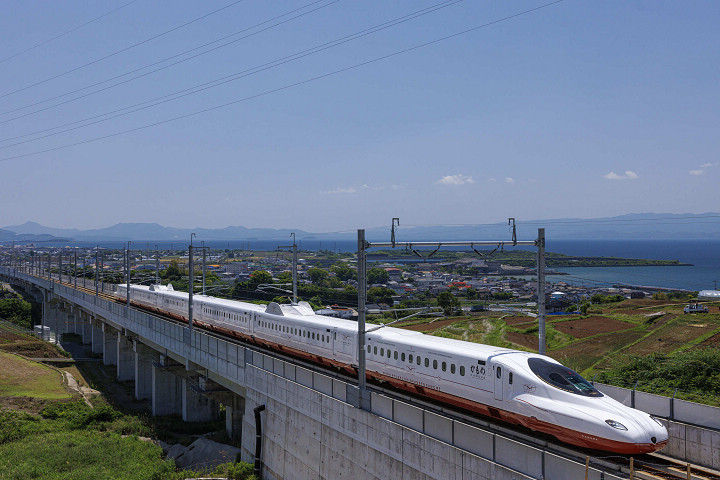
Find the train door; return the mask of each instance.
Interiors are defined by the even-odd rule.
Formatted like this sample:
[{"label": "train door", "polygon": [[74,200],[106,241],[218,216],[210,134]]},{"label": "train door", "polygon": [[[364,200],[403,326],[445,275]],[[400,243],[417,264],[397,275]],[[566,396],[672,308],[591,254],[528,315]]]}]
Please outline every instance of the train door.
[{"label": "train door", "polygon": [[496,400],[503,400],[503,393],[504,385],[503,378],[505,374],[503,366],[499,364],[495,364],[494,368],[495,372],[494,379],[494,394]]},{"label": "train door", "polygon": [[514,377],[512,369],[505,367],[504,377],[506,377],[504,398],[508,400],[512,399],[514,396]]},{"label": "train door", "polygon": [[336,357],[341,356],[348,358],[353,358],[355,353],[356,346],[355,336],[348,332],[336,329],[333,329],[332,333],[334,353]]}]

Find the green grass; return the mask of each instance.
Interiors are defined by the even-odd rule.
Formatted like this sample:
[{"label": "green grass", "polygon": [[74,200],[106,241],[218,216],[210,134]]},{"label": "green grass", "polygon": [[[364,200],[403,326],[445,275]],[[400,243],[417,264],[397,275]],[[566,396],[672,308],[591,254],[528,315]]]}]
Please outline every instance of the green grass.
[{"label": "green grass", "polygon": [[213,472],[206,471],[194,472],[177,470],[173,461],[162,459],[162,449],[154,444],[138,439],[138,435],[151,433],[144,420],[130,415],[125,415],[101,401],[92,409],[83,402],[55,402],[48,405],[37,415],[0,408],[0,480],[46,479],[51,480],[111,479],[144,480],[175,480],[208,475],[223,475],[240,480],[251,478],[252,465],[241,463],[223,464]]},{"label": "green grass", "polygon": [[62,375],[53,369],[8,353],[0,352],[0,394],[7,396],[18,396],[52,400],[61,399],[68,399],[72,397],[63,385]]}]

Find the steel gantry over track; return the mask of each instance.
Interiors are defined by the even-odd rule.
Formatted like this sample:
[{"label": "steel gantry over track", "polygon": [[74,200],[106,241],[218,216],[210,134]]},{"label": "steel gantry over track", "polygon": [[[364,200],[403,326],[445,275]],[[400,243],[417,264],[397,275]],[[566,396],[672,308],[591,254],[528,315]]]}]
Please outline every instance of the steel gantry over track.
[{"label": "steel gantry over track", "polygon": [[509,223],[512,227],[512,241],[492,241],[488,240],[468,241],[408,241],[398,242],[395,238],[395,228],[399,223],[399,218],[392,218],[391,242],[370,242],[365,239],[365,229],[358,229],[358,261],[357,265],[358,275],[358,373],[359,403],[360,408],[367,409],[369,396],[366,387],[366,353],[365,346],[366,320],[367,284],[367,250],[373,248],[393,248],[402,247],[417,253],[413,248],[436,247],[429,257],[443,247],[469,247],[479,254],[475,247],[480,246],[494,246],[501,249],[507,246],[533,246],[537,248],[537,283],[539,338],[539,354],[545,355],[545,228],[539,228],[537,240],[517,240],[514,217],[509,219]]}]

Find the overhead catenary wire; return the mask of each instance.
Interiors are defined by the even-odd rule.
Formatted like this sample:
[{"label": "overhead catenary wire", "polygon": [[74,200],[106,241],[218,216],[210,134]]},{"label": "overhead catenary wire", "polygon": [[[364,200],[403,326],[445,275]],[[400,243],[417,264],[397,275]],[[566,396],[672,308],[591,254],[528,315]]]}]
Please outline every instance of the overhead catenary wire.
[{"label": "overhead catenary wire", "polygon": [[[340,0],[334,0],[326,4],[304,13],[226,43],[204,51],[162,67],[97,90],[56,104],[5,120],[0,123],[6,123],[58,107],[102,92],[158,72],[190,60],[251,37],[339,2]],[[12,113],[73,94],[132,74],[157,65],[229,38],[259,27],[265,24],[300,11],[325,0],[317,0],[300,7],[216,40],[152,63],[109,78],[96,83],[20,107],[0,112],[1,115]]]},{"label": "overhead catenary wire", "polygon": [[491,26],[506,21],[561,3],[564,0],[557,0],[539,6],[458,32],[391,53],[339,69],[249,96],[186,114],[133,128],[73,143],[24,154],[0,158],[0,162],[23,158],[95,142],[102,140],[119,136],[176,121],[192,117],[283,91],[346,72],[411,52]]},{"label": "overhead catenary wire", "polygon": [[86,26],[112,14],[138,1],[139,0],[132,0],[118,7],[92,19],[70,29],[60,34],[34,45],[21,51],[7,57],[0,59],[0,64],[17,57],[68,35]]},{"label": "overhead catenary wire", "polygon": [[[46,135],[0,147],[0,149],[8,148],[57,135],[107,121],[192,95],[286,64],[389,28],[458,3],[463,0],[450,0],[403,16],[340,38],[247,69],[153,99],[109,112],[36,132],[0,140],[2,142],[33,135],[80,123],[87,122],[82,125]],[[114,87],[184,62],[201,54],[194,56],[157,69],[79,97],[42,109],[0,122],[2,124],[65,104],[110,89]],[[316,8],[241,38],[243,39],[314,12],[341,0],[334,1]]]},{"label": "overhead catenary wire", "polygon": [[60,73],[12,91],[0,95],[1,99],[51,81],[100,62],[162,37],[227,9],[246,0],[237,0],[220,8],[196,18],[158,34],[94,60]]}]

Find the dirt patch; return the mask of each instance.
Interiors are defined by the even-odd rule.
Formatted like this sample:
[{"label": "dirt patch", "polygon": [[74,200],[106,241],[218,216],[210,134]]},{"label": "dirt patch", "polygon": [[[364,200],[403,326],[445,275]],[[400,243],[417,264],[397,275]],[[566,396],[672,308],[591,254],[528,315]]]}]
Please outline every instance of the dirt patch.
[{"label": "dirt patch", "polygon": [[716,329],[718,325],[703,323],[696,323],[692,321],[685,322],[680,321],[663,326],[653,331],[653,333],[631,348],[633,354],[646,355],[652,353],[670,353],[682,346],[695,339]]},{"label": "dirt patch", "polygon": [[27,357],[36,358],[57,358],[63,356],[54,345],[40,340],[34,340],[26,341],[27,339],[10,343],[0,344],[0,351],[19,354]]},{"label": "dirt patch", "polygon": [[616,351],[642,337],[644,333],[640,331],[626,330],[581,340],[570,345],[556,350],[550,351],[548,355],[577,370],[581,371],[591,366],[600,360],[607,357]]},{"label": "dirt patch", "polygon": [[463,318],[454,318],[452,319],[448,319],[440,320],[424,323],[417,324],[406,326],[398,325],[399,327],[404,329],[422,332],[431,332],[439,329],[443,327],[448,326],[459,321],[466,320]]},{"label": "dirt patch", "polygon": [[24,411],[30,413],[37,414],[50,403],[56,402],[47,400],[29,397],[4,396],[0,396],[0,407],[13,409],[14,410]]},{"label": "dirt patch", "polygon": [[599,334],[616,332],[630,329],[636,326],[629,323],[616,320],[611,318],[599,316],[590,317],[553,323],[553,327],[558,331],[576,338],[584,338]]},{"label": "dirt patch", "polygon": [[720,347],[720,333],[714,335],[707,339],[696,347],[697,348],[703,348],[712,347],[716,348]]},{"label": "dirt patch", "polygon": [[537,334],[526,334],[514,332],[507,332],[505,336],[507,341],[524,347],[530,349],[537,350],[538,346],[538,339]]},{"label": "dirt patch", "polygon": [[520,325],[527,324],[537,323],[537,319],[532,317],[522,317],[514,316],[512,317],[506,317],[502,319],[508,326],[516,326]]}]

